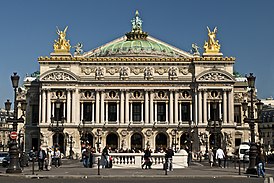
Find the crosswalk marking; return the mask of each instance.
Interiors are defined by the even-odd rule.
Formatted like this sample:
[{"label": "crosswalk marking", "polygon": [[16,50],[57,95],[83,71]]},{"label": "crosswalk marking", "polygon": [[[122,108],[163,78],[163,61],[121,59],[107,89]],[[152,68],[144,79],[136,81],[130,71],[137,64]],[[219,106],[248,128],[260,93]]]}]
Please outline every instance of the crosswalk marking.
[{"label": "crosswalk marking", "polygon": [[268,177],[264,179],[264,183],[273,183],[273,177]]}]

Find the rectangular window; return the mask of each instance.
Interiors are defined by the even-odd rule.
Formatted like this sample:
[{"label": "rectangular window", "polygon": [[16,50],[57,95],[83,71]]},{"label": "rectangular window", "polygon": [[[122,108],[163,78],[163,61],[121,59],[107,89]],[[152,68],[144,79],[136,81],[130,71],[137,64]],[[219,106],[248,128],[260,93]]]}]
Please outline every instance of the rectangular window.
[{"label": "rectangular window", "polygon": [[182,103],[181,106],[182,104],[181,108],[182,112],[181,110],[182,117],[182,121],[190,121],[190,103]]},{"label": "rectangular window", "polygon": [[160,103],[157,103],[157,120],[162,122],[165,121],[166,121],[166,103],[162,102],[158,102]]},{"label": "rectangular window", "polygon": [[235,105],[234,108],[234,122],[236,122],[238,126],[241,126],[241,106],[237,105]]},{"label": "rectangular window", "polygon": [[83,105],[84,111],[83,112],[83,116],[85,121],[92,121],[92,103],[90,102],[85,102]]},{"label": "rectangular window", "polygon": [[117,104],[112,102],[113,103],[108,103],[108,121],[117,121]]},{"label": "rectangular window", "polygon": [[210,120],[213,121],[218,121],[220,119],[219,112],[219,102],[211,102],[210,105]]},{"label": "rectangular window", "polygon": [[60,120],[64,117],[63,114],[63,105],[62,104],[64,103],[61,103],[60,108],[57,108],[55,104],[54,115],[54,120],[57,121],[62,121]]},{"label": "rectangular window", "polygon": [[133,112],[132,110],[133,114],[132,112],[133,117],[133,121],[141,121],[141,103],[133,103],[132,106],[133,104],[132,108],[133,106]]},{"label": "rectangular window", "polygon": [[32,125],[37,125],[39,120],[39,109],[38,105],[32,105],[31,108],[32,112],[31,116],[32,114],[32,122],[31,120]]}]

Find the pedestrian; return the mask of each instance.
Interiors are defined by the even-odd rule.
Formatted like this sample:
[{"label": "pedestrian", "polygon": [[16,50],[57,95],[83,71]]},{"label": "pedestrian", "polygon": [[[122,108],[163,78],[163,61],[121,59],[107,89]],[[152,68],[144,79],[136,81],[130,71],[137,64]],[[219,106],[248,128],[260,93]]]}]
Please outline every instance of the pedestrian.
[{"label": "pedestrian", "polygon": [[150,160],[151,156],[151,152],[149,148],[147,147],[145,151],[144,152],[144,163],[142,165],[142,169],[144,169],[144,165],[146,170],[148,168],[151,169],[151,166],[152,162]]},{"label": "pedestrian", "polygon": [[213,149],[209,149],[208,153],[209,163],[211,168],[213,165],[214,158],[214,154],[212,150]]},{"label": "pedestrian", "polygon": [[102,168],[108,168],[109,166],[109,150],[108,146],[105,146],[105,147],[102,152],[102,157],[103,163],[102,164]]},{"label": "pedestrian", "polygon": [[266,156],[262,148],[258,150],[258,153],[256,157],[257,173],[258,177],[262,176],[264,179],[265,175],[265,166],[264,168],[266,161]]},{"label": "pedestrian", "polygon": [[61,154],[60,150],[56,147],[56,149],[53,156],[54,156],[55,166],[56,168],[60,167],[61,163]]},{"label": "pedestrian", "polygon": [[222,160],[223,160],[225,155],[224,154],[223,150],[219,147],[216,152],[216,157],[215,157],[218,161],[218,166],[221,167],[222,167],[221,162],[222,164]]},{"label": "pedestrian", "polygon": [[46,154],[45,150],[42,149],[42,147],[41,145],[37,153],[38,161],[39,172],[40,171],[42,171],[43,170],[44,162],[46,158]]},{"label": "pedestrian", "polygon": [[46,155],[45,164],[45,168],[48,172],[51,168],[51,158],[52,160],[51,155],[51,149],[49,148],[47,148]]},{"label": "pedestrian", "polygon": [[172,157],[174,156],[174,152],[172,148],[170,146],[166,151],[165,157],[167,161],[167,167],[166,167],[168,171],[173,171]]}]

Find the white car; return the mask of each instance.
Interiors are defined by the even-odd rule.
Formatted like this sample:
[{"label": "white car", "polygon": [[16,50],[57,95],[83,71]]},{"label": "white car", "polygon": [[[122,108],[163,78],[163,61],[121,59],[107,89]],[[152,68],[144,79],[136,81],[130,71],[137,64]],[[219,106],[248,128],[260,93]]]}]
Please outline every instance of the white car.
[{"label": "white car", "polygon": [[4,158],[8,156],[8,152],[0,152],[0,164],[2,164]]}]

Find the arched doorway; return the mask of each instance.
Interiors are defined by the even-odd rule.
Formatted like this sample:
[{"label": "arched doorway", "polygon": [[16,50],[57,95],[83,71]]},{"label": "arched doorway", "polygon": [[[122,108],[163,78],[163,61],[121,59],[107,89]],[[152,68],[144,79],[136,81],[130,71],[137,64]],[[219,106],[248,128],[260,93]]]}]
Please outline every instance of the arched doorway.
[{"label": "arched doorway", "polygon": [[131,137],[131,150],[134,150],[135,152],[142,151],[143,149],[142,143],[143,139],[141,134],[137,133],[134,133]]},{"label": "arched doorway", "polygon": [[107,135],[106,140],[106,145],[107,145],[112,148],[110,149],[113,150],[113,151],[118,149],[118,137],[115,133],[111,133]]},{"label": "arched doorway", "polygon": [[65,150],[64,147],[65,149],[64,144],[65,146],[64,135],[61,133],[57,134],[56,132],[53,136],[53,145],[59,148],[60,152],[64,154]]},{"label": "arched doorway", "polygon": [[180,138],[180,149],[186,149],[186,145],[188,148],[191,148],[191,141],[190,134],[187,132],[186,132],[182,134]]},{"label": "arched doorway", "polygon": [[88,133],[84,134],[83,135],[80,139],[81,141],[81,147],[84,147],[86,145],[90,145],[92,148],[94,146],[93,139],[93,138],[92,134]]},{"label": "arched doorway", "polygon": [[167,147],[167,138],[166,134],[162,133],[161,133],[157,134],[157,135],[155,139],[155,148],[157,152],[161,150],[162,149],[166,149]]},{"label": "arched doorway", "polygon": [[[214,148],[215,144],[215,134],[210,134],[209,141],[210,148]],[[222,147],[221,144],[222,135],[219,133],[217,133],[216,136],[217,140],[216,141],[216,147],[219,148],[217,147]]]}]

